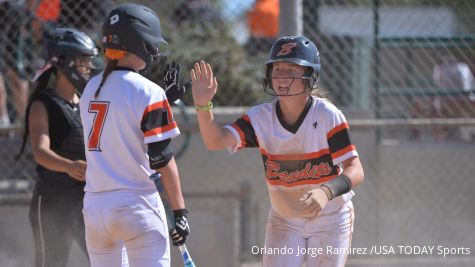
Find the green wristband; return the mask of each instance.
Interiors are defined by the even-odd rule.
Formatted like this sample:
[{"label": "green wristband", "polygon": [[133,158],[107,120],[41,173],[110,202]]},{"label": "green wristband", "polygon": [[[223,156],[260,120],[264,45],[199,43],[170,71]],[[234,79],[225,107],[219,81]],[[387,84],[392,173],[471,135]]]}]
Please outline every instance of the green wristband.
[{"label": "green wristband", "polygon": [[213,105],[211,101],[210,100],[206,106],[201,106],[196,104],[194,105],[197,110],[209,111],[210,110],[213,108]]}]

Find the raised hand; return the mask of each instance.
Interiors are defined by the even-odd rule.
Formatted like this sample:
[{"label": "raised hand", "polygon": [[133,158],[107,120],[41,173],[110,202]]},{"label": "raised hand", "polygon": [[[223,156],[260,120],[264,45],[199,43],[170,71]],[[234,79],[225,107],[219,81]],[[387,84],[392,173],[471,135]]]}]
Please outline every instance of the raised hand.
[{"label": "raised hand", "polygon": [[213,72],[210,64],[202,60],[200,62],[195,63],[194,67],[191,71],[192,89],[192,93],[195,105],[202,106],[207,106],[216,93],[218,84],[217,83],[216,77],[213,76]]},{"label": "raised hand", "polygon": [[180,65],[173,61],[171,65],[166,63],[165,70],[165,74],[163,80],[162,80],[167,98],[170,103],[172,103],[179,99],[182,99],[184,94],[186,90],[186,85],[180,85],[179,81],[180,71]]}]

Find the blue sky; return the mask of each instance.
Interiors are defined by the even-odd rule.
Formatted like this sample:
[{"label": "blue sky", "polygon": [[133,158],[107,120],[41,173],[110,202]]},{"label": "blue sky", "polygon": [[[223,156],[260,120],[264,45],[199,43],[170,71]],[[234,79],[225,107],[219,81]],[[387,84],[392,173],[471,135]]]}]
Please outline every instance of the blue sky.
[{"label": "blue sky", "polygon": [[255,1],[256,0],[238,0],[240,1],[232,0],[220,0],[220,4],[222,8],[222,13],[224,17],[230,20],[233,20],[237,18],[242,15],[250,8],[251,8]]}]

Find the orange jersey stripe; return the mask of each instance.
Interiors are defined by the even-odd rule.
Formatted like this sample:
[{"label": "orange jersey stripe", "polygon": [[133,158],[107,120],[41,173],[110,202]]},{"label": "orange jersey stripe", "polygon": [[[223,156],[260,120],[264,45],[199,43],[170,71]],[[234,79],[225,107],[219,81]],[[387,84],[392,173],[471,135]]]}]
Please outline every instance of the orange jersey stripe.
[{"label": "orange jersey stripe", "polygon": [[167,108],[165,109],[170,110],[168,101],[166,100],[162,100],[164,101],[157,102],[150,105],[145,108],[144,113],[142,117],[142,121],[143,121],[146,115],[152,111],[156,109],[163,108]]},{"label": "orange jersey stripe", "polygon": [[330,154],[330,150],[328,149],[323,149],[317,152],[310,153],[304,154],[291,154],[277,155],[273,155],[269,153],[263,149],[260,149],[260,153],[263,155],[267,156],[268,159],[281,161],[294,160],[307,160],[317,158],[322,156],[326,154]]},{"label": "orange jersey stripe", "polygon": [[272,185],[281,185],[287,187],[291,187],[301,185],[314,184],[318,184],[326,182],[336,177],[336,175],[332,175],[330,176],[324,177],[317,179],[304,179],[296,182],[288,183],[285,182],[279,179],[270,179],[266,178],[267,183],[271,184]]},{"label": "orange jersey stripe", "polygon": [[334,159],[339,157],[351,151],[357,150],[355,149],[357,148],[353,145],[350,145],[346,147],[345,148],[340,150],[336,152],[331,154],[332,158]]},{"label": "orange jersey stripe", "polygon": [[143,136],[147,137],[159,134],[161,134],[168,131],[173,129],[177,127],[177,124],[174,120],[172,123],[163,127],[159,127],[149,130],[143,134],[145,135]]},{"label": "orange jersey stripe", "polygon": [[343,123],[335,127],[327,133],[327,139],[330,139],[333,135],[342,130],[346,128],[349,129],[349,125],[347,123]]},{"label": "orange jersey stripe", "polygon": [[241,130],[242,129],[235,124],[237,123],[234,123],[230,126],[232,127],[237,131],[240,137],[241,141],[241,147],[246,147],[245,136],[244,132]]},{"label": "orange jersey stripe", "polygon": [[246,122],[250,123],[250,119],[248,115],[243,115],[242,117]]}]

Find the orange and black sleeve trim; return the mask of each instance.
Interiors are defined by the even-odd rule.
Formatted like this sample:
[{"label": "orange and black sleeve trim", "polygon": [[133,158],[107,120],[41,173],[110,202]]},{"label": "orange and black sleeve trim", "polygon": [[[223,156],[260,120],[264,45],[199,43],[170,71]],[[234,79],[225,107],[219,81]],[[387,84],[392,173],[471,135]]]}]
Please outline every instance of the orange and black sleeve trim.
[{"label": "orange and black sleeve trim", "polygon": [[166,132],[172,129],[177,127],[176,123],[173,119],[172,111],[167,100],[164,100],[150,105],[146,108],[142,117],[141,128],[145,136],[149,136]]},{"label": "orange and black sleeve trim", "polygon": [[234,122],[231,126],[239,133],[242,145],[240,146],[245,147],[258,147],[259,145],[254,129],[252,125],[248,116],[249,115],[243,115],[243,116]]},{"label": "orange and black sleeve trim", "polygon": [[336,158],[352,150],[355,150],[355,146],[352,143],[350,138],[349,127],[347,123],[343,123],[333,128],[327,135],[327,138],[332,158]]}]

